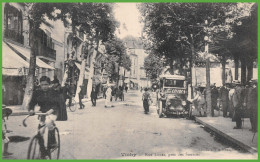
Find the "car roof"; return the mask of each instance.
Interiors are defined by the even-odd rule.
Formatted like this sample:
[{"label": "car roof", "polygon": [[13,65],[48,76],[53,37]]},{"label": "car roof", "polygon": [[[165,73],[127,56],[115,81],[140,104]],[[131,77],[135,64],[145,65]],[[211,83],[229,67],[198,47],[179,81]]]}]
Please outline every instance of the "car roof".
[{"label": "car roof", "polygon": [[185,80],[185,76],[179,75],[161,75],[158,77],[162,78],[171,79],[181,80]]}]

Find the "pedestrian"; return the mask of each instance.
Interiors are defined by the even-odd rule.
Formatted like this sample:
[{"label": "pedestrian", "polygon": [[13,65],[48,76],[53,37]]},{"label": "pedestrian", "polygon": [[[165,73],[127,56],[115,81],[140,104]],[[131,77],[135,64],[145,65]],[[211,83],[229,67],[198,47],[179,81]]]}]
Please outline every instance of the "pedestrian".
[{"label": "pedestrian", "polygon": [[258,130],[257,128],[258,120],[257,122],[258,116],[258,97],[257,81],[255,80],[250,80],[248,90],[246,95],[244,104],[249,112],[251,127],[250,131],[255,132],[259,131]]},{"label": "pedestrian", "polygon": [[66,82],[63,88],[62,86],[62,91],[64,99],[65,99],[65,103],[68,103],[66,102],[68,98],[69,100],[69,106],[71,106],[72,96],[70,92],[69,84],[67,83]]},{"label": "pedestrian", "polygon": [[242,97],[243,90],[239,81],[235,81],[236,86],[235,89],[233,96],[233,100],[234,112],[235,113],[234,116],[234,120],[236,123],[236,127],[235,125],[234,129],[241,129],[242,127],[242,111],[243,95]]},{"label": "pedestrian", "polygon": [[106,93],[107,87],[104,86],[103,89],[103,98],[107,99],[106,98]]},{"label": "pedestrian", "polygon": [[195,96],[191,101],[191,102],[195,102],[198,107],[198,110],[201,117],[202,117],[202,112],[204,113],[204,117],[205,117],[207,116],[206,111],[206,105],[205,98],[203,94],[203,92],[202,94],[199,87],[195,87]]},{"label": "pedestrian", "polygon": [[124,101],[124,88],[122,86],[120,89],[120,97],[121,101]]},{"label": "pedestrian", "polygon": [[107,91],[106,89],[106,94],[105,107],[111,107],[112,106],[111,103],[112,91],[111,86],[108,86]]},{"label": "pedestrian", "polygon": [[[113,101],[113,97],[114,97],[116,92],[116,88],[112,86],[111,87],[111,91],[112,89],[111,94],[110,101],[112,102]],[[115,97],[115,99],[116,99],[116,98]]]},{"label": "pedestrian", "polygon": [[83,97],[84,99],[84,94],[83,90],[84,86],[81,85],[80,87],[80,91],[78,95],[79,97],[79,102],[80,108],[78,109],[82,109],[86,107],[85,106],[82,102]]},{"label": "pedestrian", "polygon": [[162,89],[160,93],[160,96],[159,96],[162,103],[162,108],[163,110],[166,106],[166,100],[167,100],[164,90]]},{"label": "pedestrian", "polygon": [[217,105],[218,101],[219,93],[217,88],[216,87],[215,83],[214,83],[211,88],[211,106],[212,104],[211,109],[211,114],[213,118],[214,114],[214,110],[219,110],[218,105],[217,107],[218,103]]},{"label": "pedestrian", "polygon": [[223,117],[227,117],[228,106],[229,102],[229,91],[227,87],[227,84],[226,84],[220,88],[220,91],[219,96],[221,101],[223,114]]},{"label": "pedestrian", "polygon": [[52,89],[53,89],[55,94],[58,98],[59,104],[59,106],[57,110],[57,119],[55,120],[60,121],[66,121],[67,119],[67,114],[66,103],[65,103],[66,101],[63,94],[63,90],[60,84],[58,79],[56,77],[52,82]]},{"label": "pedestrian", "polygon": [[234,120],[234,111],[233,100],[233,96],[235,91],[234,87],[235,87],[234,83],[230,83],[229,86],[228,90],[229,88],[229,102],[228,111],[229,113],[228,118],[229,116],[232,120],[233,122]]},{"label": "pedestrian", "polygon": [[125,88],[126,94],[128,90],[128,87],[126,85]]},{"label": "pedestrian", "polygon": [[6,87],[4,82],[2,82],[2,98],[3,104],[6,104],[6,97],[7,99],[6,94],[7,94],[6,91]]},{"label": "pedestrian", "polygon": [[[40,116],[40,122],[39,127],[43,127],[45,124],[48,128],[48,141],[50,148],[57,147],[56,144],[55,132],[54,128],[55,128],[53,124],[57,117],[57,109],[59,109],[60,105],[59,98],[54,91],[50,86],[50,79],[46,76],[42,76],[40,79],[40,88],[33,92],[32,98],[29,104],[29,114],[32,115],[34,114],[34,109],[37,104],[40,106],[40,112],[49,114],[49,119],[44,116]],[[44,149],[41,153],[41,157],[42,159],[47,158],[48,154],[47,150]],[[43,145],[40,140],[38,144]]]},{"label": "pedestrian", "polygon": [[38,90],[40,88],[39,81],[38,79],[35,79],[34,84],[34,91]]},{"label": "pedestrian", "polygon": [[97,96],[96,89],[97,88],[93,87],[92,86],[91,97],[92,106],[96,106],[96,102]]},{"label": "pedestrian", "polygon": [[150,93],[149,93],[147,88],[144,88],[144,92],[145,91],[142,96],[143,106],[145,115],[146,114],[149,112],[149,101],[152,102],[151,98]]}]

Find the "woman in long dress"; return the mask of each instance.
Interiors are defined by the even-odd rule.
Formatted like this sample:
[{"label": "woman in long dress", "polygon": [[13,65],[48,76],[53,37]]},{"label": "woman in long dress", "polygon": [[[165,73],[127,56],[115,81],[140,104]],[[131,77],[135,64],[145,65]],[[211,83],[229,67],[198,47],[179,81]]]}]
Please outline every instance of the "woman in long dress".
[{"label": "woman in long dress", "polygon": [[106,94],[105,107],[111,107],[111,101],[110,100],[112,96],[111,95],[112,91],[111,86],[108,86],[107,91],[106,89]]}]

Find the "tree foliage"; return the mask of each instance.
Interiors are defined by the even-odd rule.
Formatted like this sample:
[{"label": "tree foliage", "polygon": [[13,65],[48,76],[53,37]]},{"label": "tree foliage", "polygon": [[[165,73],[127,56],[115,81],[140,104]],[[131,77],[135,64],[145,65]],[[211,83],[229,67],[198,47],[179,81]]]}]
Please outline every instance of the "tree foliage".
[{"label": "tree foliage", "polygon": [[113,4],[109,3],[26,3],[29,8],[28,17],[30,28],[30,35],[31,49],[30,64],[29,73],[27,81],[23,106],[24,107],[28,108],[28,105],[31,99],[32,93],[34,87],[35,67],[36,69],[37,41],[36,36],[38,31],[41,24],[44,23],[50,26],[47,20],[62,20],[65,26],[72,25],[72,30],[75,34],[76,30],[74,29],[76,28],[85,33],[92,45],[96,43],[98,49],[99,40],[104,42],[114,37],[114,33],[116,28],[119,24],[115,19],[113,11]]},{"label": "tree foliage", "polygon": [[164,68],[163,63],[164,65],[164,60],[159,57],[159,56],[152,54],[148,55],[145,59],[144,63],[144,67],[146,71],[147,75],[150,79],[156,79],[161,73]]},{"label": "tree foliage", "polygon": [[119,68],[118,66],[122,67],[129,71],[131,67],[131,62],[130,58],[126,53],[126,48],[124,45],[123,41],[117,38],[112,38],[114,39],[109,40],[105,43],[106,51],[108,57],[103,61],[105,66],[106,72],[108,72],[108,73],[110,77],[115,79],[118,78],[118,72]]},{"label": "tree foliage", "polygon": [[144,23],[144,36],[146,48],[150,52],[168,58],[170,66],[171,66],[173,60],[178,58],[182,64],[182,58],[190,57],[191,53],[191,45],[193,45],[195,49],[195,53],[199,51],[204,51],[204,37],[207,36],[210,42],[214,44],[214,39],[218,33],[222,32],[226,33],[225,38],[230,40],[234,35],[233,28],[233,24],[237,23],[237,19],[243,15],[245,11],[243,10],[237,10],[237,3],[143,3],[139,5],[139,9],[142,15],[141,19]]}]

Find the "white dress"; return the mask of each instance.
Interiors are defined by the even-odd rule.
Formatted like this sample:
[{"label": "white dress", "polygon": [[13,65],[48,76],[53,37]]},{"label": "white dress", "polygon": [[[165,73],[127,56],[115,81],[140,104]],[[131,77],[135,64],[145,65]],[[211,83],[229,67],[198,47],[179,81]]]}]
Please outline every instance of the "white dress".
[{"label": "white dress", "polygon": [[110,87],[106,90],[106,95],[105,106],[111,106],[111,100],[110,102],[112,90]]}]

